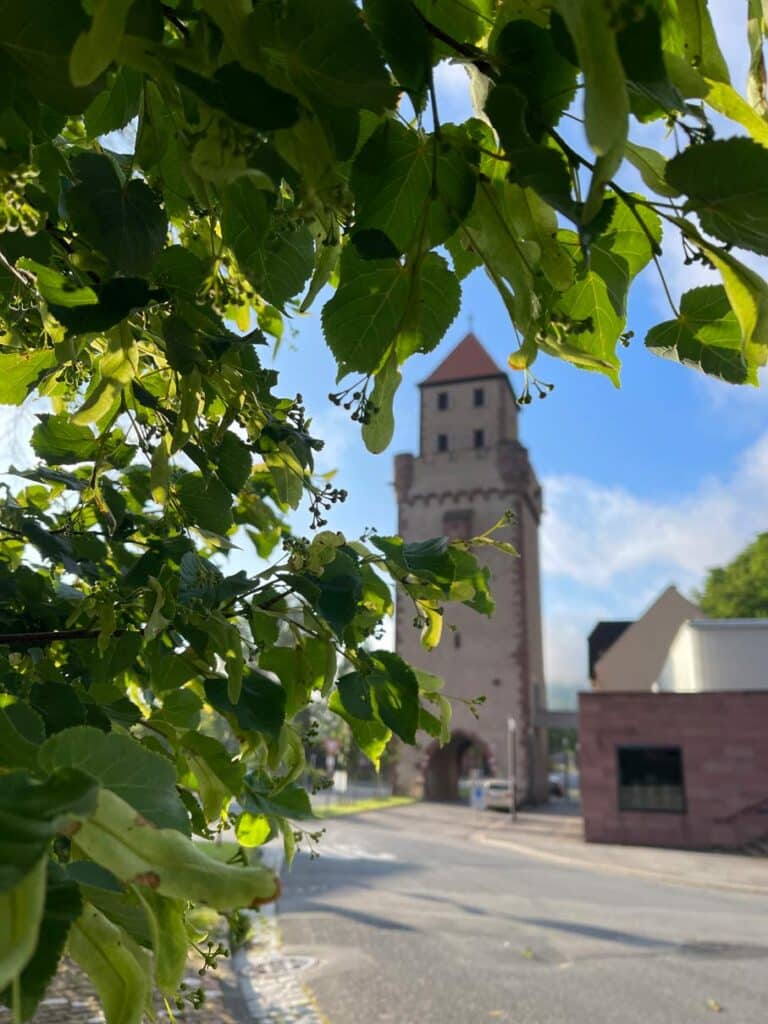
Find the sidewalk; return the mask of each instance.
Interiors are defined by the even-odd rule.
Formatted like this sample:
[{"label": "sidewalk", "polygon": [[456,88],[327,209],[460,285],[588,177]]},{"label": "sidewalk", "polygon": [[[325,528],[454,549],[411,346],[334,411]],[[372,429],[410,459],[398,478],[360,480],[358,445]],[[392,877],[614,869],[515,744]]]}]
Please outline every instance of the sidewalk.
[{"label": "sidewalk", "polygon": [[586,843],[583,838],[582,821],[575,806],[564,810],[556,806],[541,810],[519,812],[515,822],[508,815],[485,812],[474,836],[476,841],[489,845],[503,847],[520,854],[570,866],[605,872],[636,876],[684,886],[768,895],[768,858],[731,854],[617,845]]}]

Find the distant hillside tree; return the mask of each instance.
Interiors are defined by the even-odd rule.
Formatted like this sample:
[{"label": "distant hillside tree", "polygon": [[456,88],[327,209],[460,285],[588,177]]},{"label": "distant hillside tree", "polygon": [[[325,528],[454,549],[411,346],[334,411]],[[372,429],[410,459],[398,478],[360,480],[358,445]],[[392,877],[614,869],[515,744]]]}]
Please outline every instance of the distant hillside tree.
[{"label": "distant hillside tree", "polygon": [[719,618],[755,618],[768,617],[768,531],[761,534],[727,566],[710,570],[698,602],[708,616]]}]

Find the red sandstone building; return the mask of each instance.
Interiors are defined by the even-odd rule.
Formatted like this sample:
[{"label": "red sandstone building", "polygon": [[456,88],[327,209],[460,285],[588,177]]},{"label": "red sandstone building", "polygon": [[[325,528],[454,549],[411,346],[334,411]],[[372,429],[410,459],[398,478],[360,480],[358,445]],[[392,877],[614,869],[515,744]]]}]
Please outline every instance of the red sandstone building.
[{"label": "red sandstone building", "polygon": [[[594,687],[597,666],[603,661],[602,686],[579,696],[579,725],[581,787],[585,834],[587,841],[700,849],[736,849],[768,837],[768,620],[685,620],[671,631],[668,615],[659,616],[658,602],[650,610],[651,630],[645,616],[636,623],[602,624],[592,633],[590,649]],[[649,667],[646,676],[637,673],[637,661],[622,674],[620,650],[609,659],[610,646],[595,657],[595,646],[612,640],[629,654],[641,650]],[[661,660],[654,636],[659,630],[672,638]],[[685,609],[675,597],[663,603],[673,618]],[[619,685],[627,676],[633,680],[630,686]],[[606,686],[611,677],[619,684]]]}]

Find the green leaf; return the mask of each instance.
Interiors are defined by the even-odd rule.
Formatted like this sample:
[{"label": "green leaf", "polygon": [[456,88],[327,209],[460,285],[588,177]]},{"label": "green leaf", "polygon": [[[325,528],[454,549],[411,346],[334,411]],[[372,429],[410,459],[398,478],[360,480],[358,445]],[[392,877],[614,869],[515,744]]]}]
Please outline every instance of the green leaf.
[{"label": "green leaf", "polygon": [[[507,203],[517,197],[509,192],[516,187],[504,182],[498,184],[482,183],[478,189],[475,203],[470,216],[464,224],[464,231],[472,246],[482,257],[489,275],[505,301],[514,322],[524,333],[539,314],[539,303],[531,271],[534,252],[517,231]],[[507,284],[511,287],[514,295],[509,301]]]},{"label": "green leaf", "polygon": [[307,791],[302,786],[290,785],[277,792],[271,790],[267,791],[262,788],[265,780],[250,776],[247,780],[246,787],[244,791],[244,807],[250,812],[285,818],[292,820],[306,820],[314,817]]},{"label": "green leaf", "polygon": [[85,723],[85,707],[71,686],[53,682],[36,683],[30,690],[29,698],[30,704],[44,721],[46,733],[49,736],[64,729]]},{"label": "green leaf", "polygon": [[590,266],[605,282],[610,300],[617,314],[626,319],[628,290],[632,279],[646,266],[653,256],[652,244],[656,246],[659,253],[662,234],[660,217],[654,211],[639,203],[630,205],[622,200],[616,202],[608,226],[590,246]]},{"label": "green leaf", "polygon": [[169,899],[156,893],[150,889],[137,890],[146,913],[151,933],[154,956],[155,980],[160,993],[170,999],[178,992],[183,979],[186,966],[189,940],[185,923],[185,901]]},{"label": "green leaf", "polygon": [[64,307],[75,307],[95,305],[99,302],[96,292],[90,287],[78,285],[75,280],[52,268],[41,264],[30,258],[23,257],[17,261],[17,266],[35,274],[37,287],[40,293],[47,302],[53,305]]},{"label": "green leaf", "polygon": [[261,271],[261,253],[270,225],[270,213],[267,195],[252,178],[242,175],[224,189],[222,216],[222,235],[225,242],[233,250],[241,268],[245,273],[258,276]]},{"label": "green leaf", "polygon": [[369,759],[377,770],[380,765],[381,757],[392,735],[391,730],[378,721],[367,721],[359,719],[349,713],[344,706],[338,693],[334,691],[329,698],[329,709],[344,720],[349,726],[356,744],[359,748]]},{"label": "green leaf", "polygon": [[240,867],[221,863],[215,859],[214,844],[191,841],[176,830],[153,828],[128,803],[104,788],[100,793],[97,809],[88,819],[82,822],[77,834],[78,845],[88,857],[110,870],[123,882],[148,887],[161,895],[175,899],[206,903],[221,911],[258,905],[276,898],[280,889],[272,872],[262,866]]},{"label": "green leaf", "polygon": [[90,460],[96,452],[97,440],[89,428],[72,424],[69,417],[46,414],[38,414],[39,424],[32,430],[32,446],[37,456],[47,463],[55,465],[79,463]]},{"label": "green leaf", "polygon": [[626,76],[632,114],[641,122],[669,116],[676,112],[689,113],[683,98],[670,79],[665,62],[662,46],[662,27],[659,14],[653,7],[647,6],[638,17],[623,24],[616,37],[619,54]]},{"label": "green leaf", "polygon": [[696,212],[703,229],[726,243],[767,255],[768,251],[768,150],[750,139],[734,138],[691,146],[668,162],[666,172],[667,181],[689,197],[684,208]]},{"label": "green leaf", "polygon": [[272,836],[272,828],[269,818],[264,815],[258,815],[247,812],[243,812],[238,816],[235,828],[235,834],[238,842],[242,847],[251,848],[261,846]]},{"label": "green leaf", "polygon": [[17,406],[22,404],[36,385],[42,373],[53,366],[56,361],[53,349],[41,349],[37,351],[0,354],[0,404]]},{"label": "green leaf", "polygon": [[586,136],[591,147],[600,158],[622,150],[628,131],[629,104],[624,72],[618,51],[615,33],[612,27],[612,10],[601,0],[556,0],[555,9],[562,18],[573,41],[584,77],[585,96],[584,111]]},{"label": "green leaf", "polygon": [[[144,308],[150,302],[150,291],[146,282],[138,278],[116,278],[107,282],[101,290],[96,304],[89,303],[70,308],[70,306],[59,306],[49,300],[49,311],[74,335],[106,331],[127,317],[130,313]],[[104,376],[103,359],[99,367]]]},{"label": "green leaf", "polygon": [[375,454],[383,452],[392,440],[395,425],[393,405],[397,390],[403,378],[398,369],[396,353],[393,352],[375,376],[374,387],[370,395],[370,407],[369,418],[363,423],[362,436],[368,450]]},{"label": "green leaf", "polygon": [[93,906],[87,904],[81,916],[72,926],[68,946],[69,954],[83,970],[96,990],[103,1006],[107,1024],[141,1024],[150,992],[150,979],[126,943],[124,933]]},{"label": "green leaf", "polygon": [[240,791],[243,774],[243,764],[233,760],[226,747],[219,741],[214,738],[195,731],[188,731],[181,739],[181,745],[186,753],[195,755],[196,763],[203,759],[211,772],[219,779],[230,795],[235,795]]},{"label": "green leaf", "polygon": [[324,567],[322,575],[315,581],[320,591],[316,608],[338,636],[342,637],[345,629],[353,621],[362,592],[362,583],[359,570],[354,560],[344,552],[337,551],[334,560]]},{"label": "green leaf", "polygon": [[224,536],[232,526],[233,522],[231,510],[232,498],[228,488],[213,476],[204,477],[196,473],[186,473],[176,483],[176,491],[180,505],[192,523],[203,529]]},{"label": "green leaf", "polygon": [[[338,696],[345,710],[352,716],[363,721],[369,721],[374,719],[375,715],[372,694],[372,689],[376,678],[374,673],[353,672],[340,677],[337,682],[337,688]],[[386,684],[386,677],[381,675],[381,679]]]},{"label": "green leaf", "polygon": [[159,286],[175,292],[186,299],[195,300],[210,272],[208,264],[199,256],[180,245],[172,245],[163,250],[154,263],[153,278]]},{"label": "green leaf", "polygon": [[[451,546],[449,551],[455,574],[453,587],[449,593],[450,599],[457,599],[480,614],[490,617],[495,612],[495,605],[490,588],[491,573],[489,568],[480,564],[476,555],[470,551],[457,546]],[[467,584],[471,586],[472,593],[470,597],[465,596],[464,591]],[[460,593],[454,593],[455,589],[460,589]]]},{"label": "green leaf", "polygon": [[680,194],[678,190],[670,185],[666,179],[666,170],[667,160],[655,150],[629,142],[627,142],[625,149],[625,155],[628,161],[638,170],[645,185],[659,195],[675,199]]},{"label": "green leaf", "polygon": [[685,237],[696,245],[704,255],[720,273],[729,302],[740,324],[742,337],[742,355],[750,372],[768,362],[768,284],[756,272],[739,261],[725,248],[710,243],[701,236],[691,223],[683,218],[675,218],[673,222],[679,227]]},{"label": "green leaf", "polygon": [[527,102],[525,97],[515,85],[501,83],[492,89],[486,102],[485,111],[499,135],[505,156],[510,160],[509,179],[524,188],[531,188],[549,204],[572,220],[577,220],[578,209],[571,195],[571,178],[565,157],[560,151],[545,144],[535,142],[529,132],[526,124]]},{"label": "green leaf", "polygon": [[305,470],[292,450],[286,445],[281,445],[277,451],[267,451],[263,453],[264,461],[268,468],[275,487],[278,499],[281,503],[295,509],[299,504],[303,496],[305,477]]},{"label": "green leaf", "polygon": [[167,219],[155,195],[145,182],[135,179],[122,183],[113,163],[107,156],[86,152],[75,158],[71,165],[77,184],[66,193],[66,206],[73,225],[81,237],[104,255],[115,269],[127,275],[140,276],[149,273],[166,240]]},{"label": "green leaf", "polygon": [[556,125],[573,100],[576,90],[577,68],[560,53],[552,32],[526,19],[509,21],[498,35],[493,48],[501,68],[500,84],[515,86],[525,97],[527,104],[525,114],[526,127],[532,138],[539,142],[545,129]]},{"label": "green leaf", "polygon": [[415,575],[421,578],[435,583],[445,588],[450,587],[455,578],[455,567],[447,538],[443,537],[433,538],[425,541],[405,543],[400,537],[391,537],[373,536],[370,542],[382,552],[394,568],[402,573]]},{"label": "green leaf", "polygon": [[712,376],[718,377],[731,383],[757,383],[756,373],[747,366],[742,355],[741,327],[731,307],[725,289],[720,285],[695,288],[683,294],[681,301],[679,318],[653,326],[646,336],[645,345],[656,354],[696,368]]},{"label": "green leaf", "polygon": [[94,0],[91,25],[88,30],[80,34],[73,47],[70,57],[70,76],[74,86],[87,86],[106,70],[117,55],[122,38],[127,14],[133,0]]},{"label": "green leaf", "polygon": [[0,775],[0,891],[15,887],[43,856],[59,825],[71,814],[89,814],[96,805],[97,787],[92,779],[77,771],[58,771],[42,782],[33,781],[28,775],[18,772]]},{"label": "green leaf", "polygon": [[222,111],[235,121],[259,131],[270,131],[289,127],[299,119],[300,107],[296,96],[273,87],[260,75],[244,68],[239,64],[234,62],[221,66],[210,79],[179,66],[175,70],[176,80],[210,107]]},{"label": "green leaf", "polygon": [[546,353],[565,360],[579,367],[603,373],[618,387],[620,363],[615,353],[615,348],[624,324],[623,318],[615,311],[605,280],[593,271],[588,271],[558,299],[557,309],[573,322],[573,327],[567,327],[561,332],[551,332],[545,340],[538,341],[540,348]]},{"label": "green leaf", "polygon": [[396,106],[397,94],[378,51],[375,39],[365,26],[354,0],[326,0],[321,7],[313,0],[291,0],[278,15],[257,10],[251,19],[254,40],[282,52],[290,80],[295,87],[311,97],[319,97],[325,103],[341,107],[361,107],[377,112]]},{"label": "green leaf", "polygon": [[162,709],[153,713],[151,721],[161,721],[169,724],[176,728],[189,730],[197,728],[200,722],[200,716],[202,705],[200,698],[190,689],[178,689],[170,692],[164,697]]},{"label": "green leaf", "polygon": [[[67,877],[61,868],[52,861],[48,861],[44,906],[39,931],[44,940],[38,942],[33,954],[26,964],[19,978],[21,1019],[25,1021],[32,1017],[45,993],[50,982],[56,972],[71,925],[81,914],[82,902],[78,885]],[[9,988],[0,997],[8,1006],[12,1006],[12,993]]]},{"label": "green leaf", "polygon": [[259,666],[265,670],[274,672],[280,680],[286,693],[286,716],[291,718],[308,703],[313,691],[322,689],[325,679],[327,642],[321,639],[310,638],[294,647],[273,647],[259,657]]},{"label": "green leaf", "polygon": [[0,52],[9,59],[15,67],[19,78],[38,100],[66,113],[77,114],[85,109],[97,93],[99,82],[83,88],[73,84],[69,72],[70,52],[81,31],[87,28],[88,22],[80,0],[60,0],[52,7],[48,0],[26,0],[22,5],[15,0],[1,0],[0,5],[0,22],[3,27],[0,43]]},{"label": "green leaf", "polygon": [[335,295],[323,308],[323,324],[326,340],[339,363],[339,378],[350,372],[374,373],[378,368],[394,342],[398,342],[399,359],[404,359],[413,352],[429,352],[439,341],[459,311],[460,293],[457,279],[440,255],[430,253],[414,266],[404,265],[396,260],[363,260],[349,247],[342,256],[340,285]]},{"label": "green leaf", "polygon": [[232,704],[227,695],[227,681],[223,679],[208,679],[205,683],[206,700],[217,710],[233,716],[239,727],[249,732],[260,732],[277,740],[285,715],[286,695],[284,689],[260,673],[250,670],[244,675],[240,698],[237,704]]},{"label": "green leaf", "polygon": [[414,743],[416,730],[418,726],[418,681],[412,669],[398,654],[381,650],[370,652],[375,664],[383,670],[383,674],[373,673],[371,685],[374,704],[378,718],[406,743]]},{"label": "green leaf", "polygon": [[363,260],[349,248],[341,256],[341,282],[334,296],[324,307],[322,317],[326,340],[339,365],[339,377],[354,371],[371,373],[375,371],[398,334],[407,311],[409,296],[409,270],[397,260]]},{"label": "green leaf", "polygon": [[718,81],[729,82],[728,68],[717,41],[708,7],[707,0],[677,0],[677,14],[683,30],[685,45],[684,53],[687,60],[703,74]]},{"label": "green leaf", "polygon": [[[490,20],[491,6],[486,0],[463,0],[459,3],[446,3],[442,0],[413,0],[415,7],[434,25],[452,39],[473,43],[478,42],[487,31]],[[452,58],[456,53],[449,45],[445,45],[438,51]]]},{"label": "green leaf", "polygon": [[51,772],[64,769],[74,769],[88,775],[124,799],[148,820],[161,827],[174,828],[189,835],[188,815],[176,792],[176,776],[172,763],[162,756],[147,749],[130,736],[113,733],[106,734],[92,727],[80,726],[60,732],[46,741],[39,751],[39,764],[43,770]]},{"label": "green leaf", "polygon": [[0,930],[0,992],[19,975],[32,957],[37,945],[45,898],[46,858],[42,857],[37,862],[14,887],[0,890],[0,920],[4,924]]},{"label": "green leaf", "polygon": [[368,25],[375,36],[388,63],[401,86],[407,90],[416,109],[421,109],[426,101],[426,94],[432,62],[432,43],[423,20],[417,14],[410,0],[364,0],[363,8]]},{"label": "green leaf", "polygon": [[[303,290],[313,271],[315,258],[313,237],[308,228],[284,222],[278,224],[261,245],[249,234],[243,234],[239,240],[240,249],[251,253],[248,264],[243,269],[254,288],[270,303],[279,308]],[[258,230],[258,224],[252,224],[253,231]]]},{"label": "green leaf", "polygon": [[371,137],[358,155],[352,169],[351,183],[356,199],[357,208],[355,232],[383,231],[398,253],[406,253],[419,241],[425,249],[440,244],[451,235],[472,206],[475,189],[475,173],[463,155],[446,138],[423,134],[393,120],[387,120]]},{"label": "green leaf", "polygon": [[97,94],[84,113],[84,123],[89,137],[94,138],[123,128],[138,114],[142,93],[142,78],[140,73],[128,67],[120,67],[114,75],[108,88]]},{"label": "green leaf", "polygon": [[249,448],[238,436],[231,431],[227,431],[219,443],[216,469],[217,474],[233,495],[237,495],[245,485],[251,473],[253,462],[253,457]]},{"label": "green leaf", "polygon": [[461,292],[457,277],[449,268],[445,260],[436,253],[428,253],[418,265],[413,279],[408,309],[396,341],[396,357],[401,364],[413,353],[426,354],[433,350],[440,342],[460,310]]},{"label": "green leaf", "polygon": [[7,768],[16,768],[20,767],[33,770],[37,767],[37,753],[40,740],[33,742],[25,736],[16,717],[13,713],[14,709],[20,710],[22,714],[26,713],[38,722],[42,732],[42,722],[37,715],[24,703],[20,702],[16,705],[10,705],[0,709],[0,763]]}]

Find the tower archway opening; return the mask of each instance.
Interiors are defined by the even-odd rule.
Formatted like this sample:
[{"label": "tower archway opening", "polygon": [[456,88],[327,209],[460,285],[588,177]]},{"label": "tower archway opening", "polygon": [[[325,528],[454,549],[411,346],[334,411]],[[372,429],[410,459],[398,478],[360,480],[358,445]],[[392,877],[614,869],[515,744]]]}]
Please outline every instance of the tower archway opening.
[{"label": "tower archway opening", "polygon": [[444,802],[458,802],[460,798],[460,782],[471,779],[492,777],[494,773],[494,765],[492,752],[485,741],[473,734],[458,729],[452,734],[450,742],[441,748],[436,741],[428,748],[424,771],[424,797],[429,800]]}]

